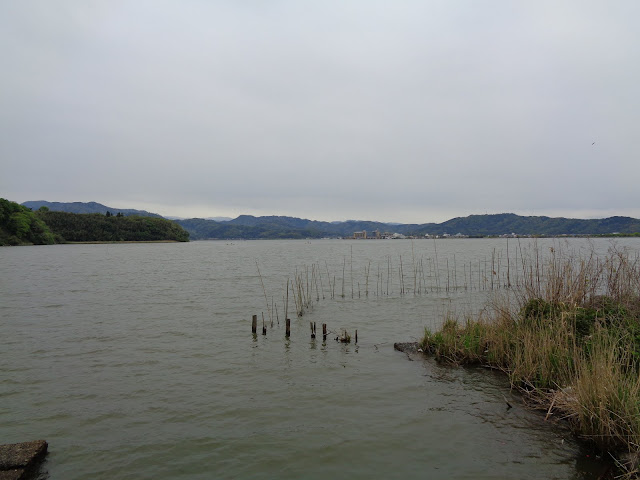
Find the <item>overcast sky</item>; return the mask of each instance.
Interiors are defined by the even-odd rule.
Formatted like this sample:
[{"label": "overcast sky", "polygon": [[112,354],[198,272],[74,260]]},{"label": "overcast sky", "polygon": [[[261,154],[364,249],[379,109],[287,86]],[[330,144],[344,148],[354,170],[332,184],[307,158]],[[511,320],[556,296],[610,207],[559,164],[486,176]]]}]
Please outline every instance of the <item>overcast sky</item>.
[{"label": "overcast sky", "polygon": [[288,215],[321,220],[361,219],[418,223],[435,222],[472,214],[512,212],[520,214],[596,218],[618,215],[640,216],[640,1],[518,1],[235,0],[223,1],[187,0],[0,0],[0,196],[10,200],[95,201],[117,208],[137,208],[174,216]]}]

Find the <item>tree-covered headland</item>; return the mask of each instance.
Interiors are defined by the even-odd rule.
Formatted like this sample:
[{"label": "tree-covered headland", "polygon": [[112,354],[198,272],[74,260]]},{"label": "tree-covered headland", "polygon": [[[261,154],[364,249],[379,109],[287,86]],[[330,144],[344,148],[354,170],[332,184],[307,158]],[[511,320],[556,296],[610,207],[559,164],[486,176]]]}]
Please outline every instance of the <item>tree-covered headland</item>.
[{"label": "tree-covered headland", "polygon": [[135,216],[113,215],[107,211],[107,215],[97,214],[77,214],[65,212],[53,211],[43,207],[34,212],[28,208],[4,199],[0,199],[0,245],[50,244],[72,242],[118,242],[141,241],[189,241],[189,233],[175,222],[163,218]]},{"label": "tree-covered headland", "polygon": [[40,216],[28,208],[0,197],[0,245],[48,244],[56,243],[56,237]]}]

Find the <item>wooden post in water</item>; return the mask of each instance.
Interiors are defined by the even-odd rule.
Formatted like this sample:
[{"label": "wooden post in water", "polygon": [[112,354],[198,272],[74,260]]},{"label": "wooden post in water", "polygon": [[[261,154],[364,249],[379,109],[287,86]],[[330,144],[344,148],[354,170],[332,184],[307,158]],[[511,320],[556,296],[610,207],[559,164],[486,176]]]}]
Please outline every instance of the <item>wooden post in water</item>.
[{"label": "wooden post in water", "polygon": [[315,332],[314,323],[312,322],[310,322],[311,338],[314,339],[315,337]]},{"label": "wooden post in water", "polygon": [[263,324],[262,329],[262,335],[266,335],[267,328],[265,323],[264,314],[263,312],[262,315]]},{"label": "wooden post in water", "polygon": [[256,334],[257,330],[257,315],[253,315],[252,318],[252,333],[255,334]]},{"label": "wooden post in water", "polygon": [[322,324],[323,332],[323,341],[326,341],[327,333],[327,327],[326,323],[324,323]]},{"label": "wooden post in water", "polygon": [[355,330],[355,343],[359,342],[358,341],[358,332],[359,331]]},{"label": "wooden post in water", "polygon": [[290,325],[291,321],[288,317],[286,320],[286,331],[285,335],[288,339],[290,336]]}]

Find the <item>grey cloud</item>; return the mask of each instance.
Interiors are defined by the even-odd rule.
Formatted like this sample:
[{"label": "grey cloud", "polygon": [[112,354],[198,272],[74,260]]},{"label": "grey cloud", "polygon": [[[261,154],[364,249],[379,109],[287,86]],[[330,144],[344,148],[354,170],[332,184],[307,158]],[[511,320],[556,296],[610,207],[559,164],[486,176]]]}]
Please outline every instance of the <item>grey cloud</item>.
[{"label": "grey cloud", "polygon": [[543,215],[547,212],[631,212],[640,217],[635,182],[640,173],[636,135],[640,47],[635,20],[640,12],[636,2],[481,2],[197,2],[44,2],[27,0],[0,4],[0,58],[5,74],[0,80],[0,189],[17,202],[36,199],[117,202],[124,206],[152,205],[167,215],[178,210],[203,216],[259,212],[323,218],[373,218],[383,213],[387,220],[427,222],[475,213],[512,211]]}]

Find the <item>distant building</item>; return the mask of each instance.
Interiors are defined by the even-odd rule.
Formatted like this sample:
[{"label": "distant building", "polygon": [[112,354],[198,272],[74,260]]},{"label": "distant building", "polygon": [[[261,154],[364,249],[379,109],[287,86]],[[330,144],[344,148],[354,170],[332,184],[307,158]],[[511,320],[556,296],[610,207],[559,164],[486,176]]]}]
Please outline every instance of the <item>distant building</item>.
[{"label": "distant building", "polygon": [[367,239],[367,234],[366,230],[365,230],[358,232],[354,232],[353,238],[356,239]]}]

